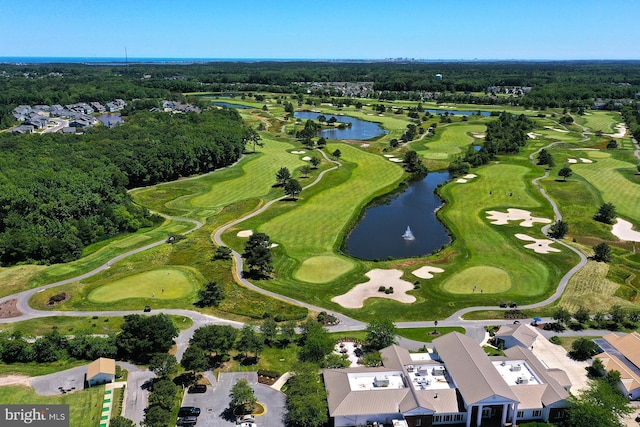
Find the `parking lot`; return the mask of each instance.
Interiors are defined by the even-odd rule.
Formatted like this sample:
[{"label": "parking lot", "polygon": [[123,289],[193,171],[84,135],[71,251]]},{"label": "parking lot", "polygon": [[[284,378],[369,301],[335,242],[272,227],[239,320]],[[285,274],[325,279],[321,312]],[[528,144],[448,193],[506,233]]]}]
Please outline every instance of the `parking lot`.
[{"label": "parking lot", "polygon": [[285,398],[284,394],[268,386],[258,383],[257,372],[237,372],[221,373],[217,382],[209,372],[207,376],[213,384],[207,388],[206,393],[189,393],[185,391],[182,406],[194,406],[202,409],[198,421],[197,426],[228,427],[235,427],[235,418],[228,407],[230,400],[229,394],[236,381],[242,378],[246,379],[252,387],[257,400],[266,407],[265,415],[255,417],[257,426],[272,426],[283,425],[283,418],[285,411]]}]

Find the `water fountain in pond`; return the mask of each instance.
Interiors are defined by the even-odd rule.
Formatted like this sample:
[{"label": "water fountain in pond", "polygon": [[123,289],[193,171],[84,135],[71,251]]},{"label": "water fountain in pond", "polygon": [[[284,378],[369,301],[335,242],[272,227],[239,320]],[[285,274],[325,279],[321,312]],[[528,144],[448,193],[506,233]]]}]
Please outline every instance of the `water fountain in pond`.
[{"label": "water fountain in pond", "polygon": [[408,226],[406,231],[405,232],[402,236],[405,240],[415,240],[415,237],[412,232],[409,226]]}]

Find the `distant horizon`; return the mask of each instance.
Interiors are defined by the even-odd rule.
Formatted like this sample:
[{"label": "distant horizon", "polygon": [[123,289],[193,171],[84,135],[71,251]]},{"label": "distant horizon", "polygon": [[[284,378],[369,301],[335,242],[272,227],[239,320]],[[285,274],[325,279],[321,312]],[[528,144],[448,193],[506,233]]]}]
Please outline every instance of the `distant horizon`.
[{"label": "distant horizon", "polygon": [[236,62],[357,62],[384,62],[449,63],[458,62],[462,63],[503,62],[623,62],[640,62],[640,59],[610,58],[597,59],[592,58],[578,59],[580,58],[550,59],[541,58],[535,59],[491,58],[457,59],[451,58],[428,59],[424,58],[307,58],[284,57],[280,58],[272,57],[255,58],[247,57],[184,57],[162,56],[138,56],[134,57],[114,56],[31,56],[26,55],[22,56],[0,56],[0,64],[16,64],[25,63],[29,64],[48,63],[144,63],[177,63]]}]

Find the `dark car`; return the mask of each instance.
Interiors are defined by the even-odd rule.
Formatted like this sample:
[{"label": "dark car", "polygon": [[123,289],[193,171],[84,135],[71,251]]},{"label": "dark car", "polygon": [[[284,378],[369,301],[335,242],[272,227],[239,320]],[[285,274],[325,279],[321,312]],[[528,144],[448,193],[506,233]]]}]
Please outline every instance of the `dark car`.
[{"label": "dark car", "polygon": [[501,302],[499,305],[500,308],[507,308],[508,305],[507,302]]},{"label": "dark car", "polygon": [[199,419],[195,416],[188,416],[184,417],[178,418],[177,423],[178,426],[193,426],[197,424],[197,419]]},{"label": "dark car", "polygon": [[143,312],[149,312],[151,311],[151,307],[147,305],[146,307],[145,305]]},{"label": "dark car", "polygon": [[201,411],[201,409],[197,407],[181,407],[178,413],[178,417],[196,417],[200,415]]},{"label": "dark car", "polygon": [[197,384],[190,386],[188,389],[188,393],[205,393],[207,389],[207,386],[203,384]]},{"label": "dark car", "polygon": [[517,308],[518,306],[519,305],[515,302],[510,302],[509,307],[512,308]]}]

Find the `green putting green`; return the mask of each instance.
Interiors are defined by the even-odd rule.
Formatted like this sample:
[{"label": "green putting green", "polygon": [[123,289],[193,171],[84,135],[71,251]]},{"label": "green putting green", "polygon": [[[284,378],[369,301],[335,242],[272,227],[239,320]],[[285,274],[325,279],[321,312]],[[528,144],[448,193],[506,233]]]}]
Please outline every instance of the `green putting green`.
[{"label": "green putting green", "polygon": [[456,274],[444,283],[444,289],[450,293],[461,294],[494,294],[508,291],[511,287],[511,280],[508,273],[501,269],[487,266],[478,266],[466,269]]},{"label": "green putting green", "polygon": [[336,256],[318,256],[305,259],[294,275],[296,279],[312,283],[327,283],[350,271],[354,266],[353,262]]},{"label": "green putting green", "polygon": [[180,269],[163,268],[132,275],[108,284],[97,288],[89,294],[88,298],[90,301],[100,303],[117,301],[132,298],[154,298],[167,300],[180,298],[185,296],[194,291],[196,284],[189,273]]}]

